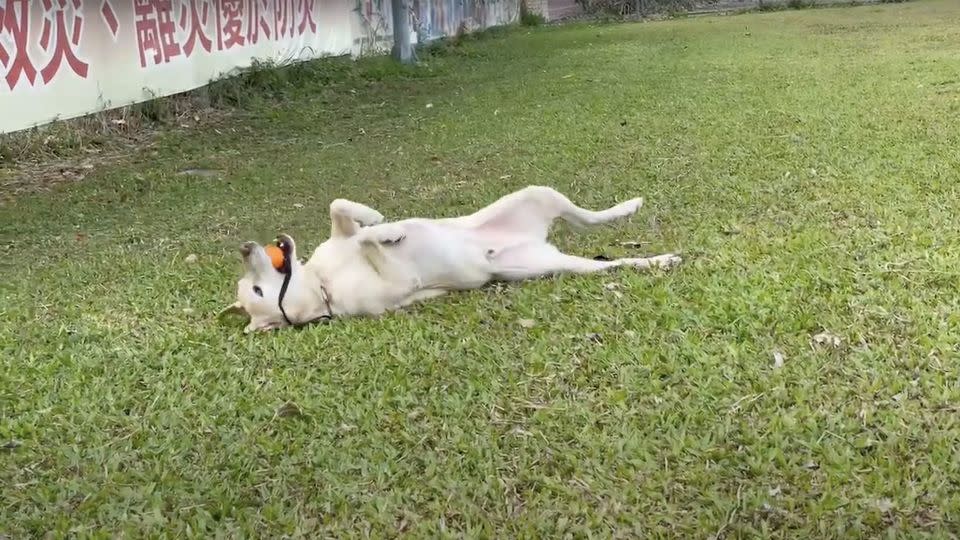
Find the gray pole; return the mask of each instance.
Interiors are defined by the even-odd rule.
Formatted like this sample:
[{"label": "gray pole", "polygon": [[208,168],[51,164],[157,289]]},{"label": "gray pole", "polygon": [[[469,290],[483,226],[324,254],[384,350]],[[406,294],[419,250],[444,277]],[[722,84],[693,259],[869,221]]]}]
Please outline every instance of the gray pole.
[{"label": "gray pole", "polygon": [[405,64],[413,63],[414,59],[413,54],[413,49],[411,43],[411,35],[409,11],[409,0],[391,0],[394,45],[393,46],[392,54],[395,60]]}]

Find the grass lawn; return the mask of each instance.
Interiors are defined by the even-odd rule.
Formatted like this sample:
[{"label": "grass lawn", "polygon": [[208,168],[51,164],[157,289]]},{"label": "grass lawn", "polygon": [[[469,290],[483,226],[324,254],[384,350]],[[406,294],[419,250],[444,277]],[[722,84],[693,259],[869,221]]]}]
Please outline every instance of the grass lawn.
[{"label": "grass lawn", "polygon": [[[330,74],[331,67],[305,68],[298,87],[283,89],[283,99],[257,99],[216,128],[167,134],[151,147],[51,192],[23,195],[0,207],[0,356],[0,536],[222,536],[610,537],[874,537],[884,534],[943,536],[960,528],[960,207],[960,2],[931,0],[904,4],[769,13],[636,24],[524,29],[435,51],[421,69],[398,72],[377,61],[361,63],[362,76]],[[328,201],[341,196],[371,204],[390,218],[463,214],[526,184],[550,184],[589,208],[641,194],[648,202],[633,221],[579,235],[561,226],[554,237],[563,249],[587,255],[683,251],[686,263],[670,273],[616,272],[600,276],[566,277],[449,296],[399,314],[267,335],[243,336],[242,321],[212,317],[233,296],[240,269],[238,243],[289,231],[307,254],[328,231]],[[187,166],[218,169],[220,177],[177,175]],[[632,251],[619,243],[650,242]]]}]

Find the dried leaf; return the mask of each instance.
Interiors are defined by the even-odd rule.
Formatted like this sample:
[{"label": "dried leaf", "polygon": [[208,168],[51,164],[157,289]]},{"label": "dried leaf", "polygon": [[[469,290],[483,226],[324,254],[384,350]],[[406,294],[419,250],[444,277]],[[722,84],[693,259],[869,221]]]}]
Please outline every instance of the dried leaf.
[{"label": "dried leaf", "polygon": [[284,418],[289,417],[298,417],[303,416],[303,412],[299,405],[293,402],[288,401],[278,408],[275,414],[276,417]]},{"label": "dried leaf", "polygon": [[22,446],[22,442],[15,440],[9,440],[0,445],[0,449],[5,450],[14,450]]},{"label": "dried leaf", "polygon": [[623,298],[623,294],[618,291],[620,287],[619,283],[608,283],[604,285],[605,289],[609,291],[618,299]]},{"label": "dried leaf", "polygon": [[184,260],[184,262],[189,264],[193,264],[198,262],[198,256],[195,254],[189,254]]},{"label": "dried leaf", "polygon": [[178,175],[196,176],[209,178],[218,176],[222,173],[217,170],[201,168],[188,168],[178,172]]},{"label": "dried leaf", "polygon": [[536,321],[535,321],[531,319],[520,319],[516,322],[523,328],[528,329],[532,328],[536,325]]},{"label": "dried leaf", "polygon": [[814,344],[830,346],[836,348],[840,347],[841,343],[841,338],[828,332],[823,332],[813,336],[813,340]]},{"label": "dried leaf", "polygon": [[881,512],[885,513],[889,512],[895,508],[895,503],[889,499],[884,498],[877,500],[874,504],[875,508]]},{"label": "dried leaf", "polygon": [[783,354],[779,351],[775,351],[773,355],[774,357],[774,368],[781,368],[784,364],[784,358]]}]

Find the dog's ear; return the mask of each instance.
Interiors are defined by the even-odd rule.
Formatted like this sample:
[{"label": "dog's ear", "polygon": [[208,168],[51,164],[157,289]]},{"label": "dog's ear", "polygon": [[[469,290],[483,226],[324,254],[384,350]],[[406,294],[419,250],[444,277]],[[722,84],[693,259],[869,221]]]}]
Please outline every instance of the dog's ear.
[{"label": "dog's ear", "polygon": [[264,332],[277,329],[283,326],[279,323],[270,321],[261,321],[259,322],[251,320],[244,330],[244,334],[249,334],[253,332]]},{"label": "dog's ear", "polygon": [[290,257],[291,263],[297,260],[297,256],[296,243],[290,235],[286,234],[279,234],[277,240],[287,246],[288,252],[284,254]]},{"label": "dog's ear", "polygon": [[219,319],[225,316],[233,314],[240,314],[245,315],[247,314],[245,310],[242,306],[239,301],[238,301],[224,308],[215,316]]}]

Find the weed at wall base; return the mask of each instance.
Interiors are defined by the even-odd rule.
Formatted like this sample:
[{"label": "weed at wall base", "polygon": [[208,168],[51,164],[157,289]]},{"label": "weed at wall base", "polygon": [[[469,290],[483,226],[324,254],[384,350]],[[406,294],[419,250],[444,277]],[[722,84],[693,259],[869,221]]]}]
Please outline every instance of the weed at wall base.
[{"label": "weed at wall base", "polygon": [[521,0],[519,10],[519,21],[522,26],[532,27],[544,24],[546,20],[542,14],[531,11],[528,6],[526,0]]}]

